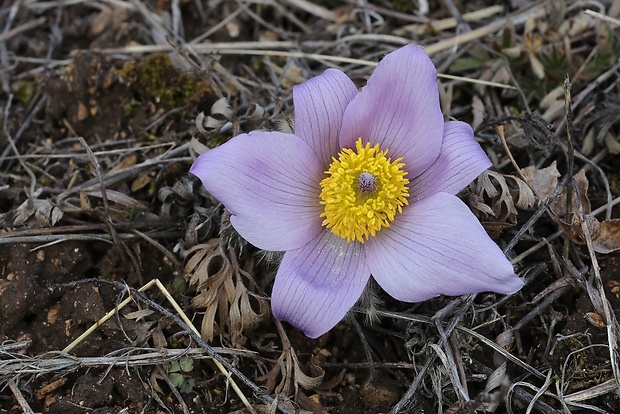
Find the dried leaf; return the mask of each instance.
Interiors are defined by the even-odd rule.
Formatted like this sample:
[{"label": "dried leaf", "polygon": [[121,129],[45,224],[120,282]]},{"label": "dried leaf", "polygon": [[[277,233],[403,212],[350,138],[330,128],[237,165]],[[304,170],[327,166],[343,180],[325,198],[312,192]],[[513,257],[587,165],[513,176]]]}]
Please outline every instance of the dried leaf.
[{"label": "dried leaf", "polygon": [[43,200],[35,198],[29,198],[16,209],[16,213],[13,221],[13,225],[18,226],[25,224],[30,217],[34,216],[42,227],[47,227],[55,225],[63,216],[64,214],[62,210],[56,206],[48,199]]},{"label": "dried leaf", "polygon": [[228,120],[232,118],[233,112],[229,103],[228,102],[227,98],[221,98],[212,105],[211,110],[211,115],[215,118],[222,120]]},{"label": "dried leaf", "polygon": [[565,0],[552,0],[547,3],[548,20],[554,28],[559,26],[565,19],[567,6]]},{"label": "dried leaf", "polygon": [[[196,286],[197,293],[192,302],[196,307],[205,309],[201,329],[201,336],[207,341],[211,341],[217,333],[223,342],[226,338],[234,347],[241,347],[246,339],[245,332],[255,329],[261,322],[269,317],[269,307],[267,301],[256,295],[251,296],[249,292],[258,293],[255,280],[249,272],[239,267],[235,257],[236,253],[231,249],[225,251],[219,238],[209,240],[206,244],[201,244],[190,249],[186,258],[185,272],[190,284]],[[216,323],[216,313],[219,317]],[[253,265],[251,259],[248,264]]]},{"label": "dried leaf", "polygon": [[[580,170],[573,178],[579,194],[579,201],[576,194],[572,193],[571,205],[567,213],[567,188],[549,205],[554,214],[558,225],[574,243],[582,244],[586,242],[580,217],[589,214],[591,210],[591,204],[587,194],[589,184],[584,170]],[[620,250],[620,219],[605,220],[600,223],[595,217],[585,216],[585,223],[592,237],[594,250],[599,253],[607,254],[615,251]],[[557,186],[559,175],[555,161],[549,167],[539,170],[534,167],[528,167],[522,171],[540,198],[547,199]],[[571,184],[568,188],[575,189]]]},{"label": "dried leaf", "polygon": [[315,388],[319,386],[322,382],[324,375],[324,373],[314,377],[305,374],[301,369],[298,362],[296,357],[294,357],[295,362],[294,366],[295,382],[299,385],[306,389],[310,390]]},{"label": "dried leaf", "polygon": [[607,132],[605,136],[604,142],[608,149],[611,154],[619,154],[620,152],[620,144],[616,139],[611,133]]},{"label": "dried leaf", "polygon": [[609,219],[611,220],[606,220],[600,223],[600,228],[598,234],[593,239],[593,245],[596,252],[606,254],[619,250],[620,250],[620,219]]},{"label": "dried leaf", "polygon": [[[142,211],[149,211],[149,207],[137,200],[125,194],[115,190],[106,189],[106,196],[109,201],[116,203],[125,207],[131,210],[136,209]],[[98,190],[91,190],[89,191],[85,191],[85,194],[90,197],[94,197],[101,198],[103,197],[102,191]]]},{"label": "dried leaf", "polygon": [[287,89],[289,89],[298,84],[300,84],[306,81],[306,79],[302,74],[302,68],[294,64],[290,64],[285,68],[284,75],[282,81],[282,86]]},{"label": "dried leaf", "polygon": [[130,155],[124,158],[112,168],[111,167],[110,172],[115,172],[133,166],[137,164],[138,158],[135,154],[130,154]]},{"label": "dried leaf", "polygon": [[324,373],[323,369],[317,366],[312,367],[316,372],[318,369],[317,375],[312,376],[313,374],[308,375],[304,373],[300,365],[294,349],[289,344],[282,352],[276,363],[267,374],[256,379],[259,381],[266,381],[266,388],[268,393],[272,393],[288,395],[296,394],[300,391],[298,386],[308,390],[315,390],[321,385],[324,377]]},{"label": "dried leaf", "polygon": [[[611,132],[613,126],[619,122],[618,113],[620,110],[620,96],[613,94],[601,94],[603,93],[595,95],[595,101],[594,108],[588,113],[583,122],[583,129],[587,131],[594,130],[595,136],[595,143],[600,144],[609,144],[605,142],[607,138],[608,133]],[[614,147],[613,143],[610,144]]]},{"label": "dried leaf", "polygon": [[295,396],[295,401],[306,413],[321,414],[325,414],[329,413],[329,410],[322,406],[319,401],[314,399],[307,396],[302,392],[298,391]]},{"label": "dried leaf", "polygon": [[[588,214],[591,210],[590,202],[587,196],[588,182],[584,170],[580,170],[574,177],[578,191],[580,200],[577,199],[577,195],[573,192],[571,195],[571,206],[567,209],[567,190],[574,190],[572,185],[567,187],[550,205],[550,209],[556,218],[557,224],[562,228],[569,239],[576,243],[581,244],[585,242],[585,238],[579,217],[583,216],[581,215],[580,204],[583,208],[583,214]],[[555,191],[560,175],[555,160],[550,166],[542,169],[537,169],[533,166],[525,168],[522,172],[540,199],[545,200]],[[596,219],[588,217],[586,223],[593,234],[597,234],[599,222]]]},{"label": "dried leaf", "polygon": [[[209,150],[209,147],[201,143],[194,137],[190,140],[190,144],[189,151],[190,149],[190,154],[194,157],[201,154],[206,151]],[[198,125],[198,121],[197,119],[197,123]]]},{"label": "dried leaf", "polygon": [[550,166],[542,169],[538,169],[532,166],[522,169],[522,172],[531,186],[537,196],[542,200],[546,200],[553,192],[557,186],[560,175],[555,160]]},{"label": "dried leaf", "polygon": [[490,233],[491,237],[499,235],[503,229],[516,224],[516,221],[508,223],[508,219],[515,207],[510,199],[507,205],[507,209],[502,209],[501,196],[498,197],[501,193],[493,184],[490,177],[490,173],[497,174],[489,171],[486,171],[478,177],[474,190],[473,198],[470,196],[470,205],[486,230]]},{"label": "dried leaf", "polygon": [[124,315],[124,318],[128,319],[132,319],[139,320],[156,312],[150,309],[141,309],[141,310],[130,312]]},{"label": "dried leaf", "polygon": [[526,115],[522,120],[523,132],[529,143],[532,146],[544,156],[548,156],[554,146],[557,142],[552,126],[541,116],[534,112]]},{"label": "dried leaf", "polygon": [[294,133],[295,123],[295,121],[294,114],[290,114],[283,117],[283,118],[278,121],[278,131],[285,133],[290,133],[290,134]]},{"label": "dried leaf", "polygon": [[508,48],[506,48],[502,49],[502,53],[509,57],[514,58],[518,58],[521,54],[521,47],[522,46],[519,45]]},{"label": "dried leaf", "polygon": [[[564,218],[567,214],[572,214],[577,217],[581,216],[579,204],[583,206],[583,214],[589,214],[591,210],[591,205],[587,193],[589,184],[584,170],[580,170],[573,178],[576,184],[581,202],[579,203],[574,192],[574,187],[571,185],[566,188],[550,205],[552,211],[557,215]],[[572,190],[571,199],[571,205],[568,212],[566,211],[567,195],[567,189]]]},{"label": "dried leaf", "polygon": [[[491,207],[486,204],[485,203],[482,197],[481,197],[476,194],[471,194],[468,200],[471,208],[478,211],[484,216],[494,217],[495,215]],[[480,216],[480,214],[477,215]]]},{"label": "dried leaf", "polygon": [[265,114],[265,109],[261,106],[255,103],[251,103],[253,104],[250,104],[246,112],[241,118],[241,119],[249,121],[253,121],[262,119]]},{"label": "dried leaf", "polygon": [[503,84],[510,84],[511,80],[510,74],[506,66],[507,65],[504,65],[500,66],[491,79],[491,82]]},{"label": "dried leaf", "polygon": [[200,112],[196,117],[195,123],[196,127],[201,133],[206,134],[208,133],[204,126],[204,120],[205,116],[204,112]]},{"label": "dried leaf", "polygon": [[514,176],[505,176],[507,180],[513,181],[516,185],[517,189],[512,191],[513,199],[515,206],[518,208],[527,210],[530,209],[536,205],[537,199],[535,195],[529,185],[521,179]]},{"label": "dried leaf", "polygon": [[197,115],[195,123],[198,130],[204,134],[211,134],[219,132],[222,127],[227,124],[234,114],[228,101],[227,98],[221,98],[212,105],[210,112],[210,115],[205,118],[205,114],[202,112]]},{"label": "dried leaf", "polygon": [[584,315],[584,319],[593,326],[601,329],[605,329],[606,325],[605,321],[601,315],[595,312],[586,312]]},{"label": "dried leaf", "polygon": [[131,192],[134,193],[141,190],[149,185],[154,182],[154,181],[153,177],[151,177],[151,173],[150,171],[146,171],[141,173],[140,173],[136,179],[132,181],[131,188]]},{"label": "dried leaf", "polygon": [[503,221],[510,216],[516,216],[517,212],[513,201],[511,192],[504,176],[494,171],[488,170],[480,175],[476,182],[474,193],[478,195],[480,200],[484,200],[484,203],[490,207],[492,212],[492,216],[499,221]]},{"label": "dried leaf", "polygon": [[528,54],[530,61],[530,65],[533,72],[538,79],[544,79],[545,77],[545,70],[543,65],[537,57],[533,53],[529,53],[531,54]]},{"label": "dried leaf", "polygon": [[88,212],[92,211],[92,206],[90,202],[90,200],[88,196],[84,190],[80,190],[79,192],[80,204],[80,208],[82,212]]},{"label": "dried leaf", "polygon": [[220,130],[227,122],[226,120],[218,119],[215,118],[211,116],[207,116],[206,120],[203,123],[203,128],[208,132],[216,132]]},{"label": "dried leaf", "polygon": [[475,130],[481,125],[484,119],[486,112],[482,101],[476,94],[472,98],[472,112],[473,116],[472,127]]},{"label": "dried leaf", "polygon": [[572,23],[570,28],[568,34],[570,38],[574,38],[580,35],[587,30],[593,27],[596,21],[594,18],[582,12],[576,16],[570,19],[571,23]]},{"label": "dried leaf", "polygon": [[524,209],[532,208],[536,204],[537,199],[527,184],[519,178],[511,175],[504,175],[488,170],[481,174],[475,182],[470,186],[471,192],[468,200],[470,206],[489,234],[493,237],[499,235],[504,229],[515,225],[517,221],[517,207]]},{"label": "dried leaf", "polygon": [[583,154],[587,156],[591,154],[594,149],[596,133],[594,128],[590,128],[586,134],[582,144],[581,151]]},{"label": "dried leaf", "polygon": [[[557,223],[571,241],[577,244],[584,244],[586,240],[582,225],[579,219],[579,215],[571,214],[570,217],[570,223],[558,218]],[[585,218],[586,226],[588,226],[590,233],[594,238],[600,231],[600,223],[595,217],[586,216]]]},{"label": "dried leaf", "polygon": [[106,7],[105,5],[101,5],[102,9],[91,21],[88,29],[90,36],[95,37],[105,33],[118,33],[121,26],[127,19],[129,15],[128,9],[121,7]]},{"label": "dried leaf", "polygon": [[540,108],[546,110],[542,116],[543,119],[548,122],[551,122],[563,116],[564,106],[564,86],[558,86],[547,94],[539,103]]}]

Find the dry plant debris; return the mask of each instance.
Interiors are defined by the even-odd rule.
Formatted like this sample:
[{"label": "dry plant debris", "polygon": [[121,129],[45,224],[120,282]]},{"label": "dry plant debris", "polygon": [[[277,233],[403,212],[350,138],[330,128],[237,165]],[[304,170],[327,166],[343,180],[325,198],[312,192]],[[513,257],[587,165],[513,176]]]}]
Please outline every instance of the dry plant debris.
[{"label": "dry plant debris", "polygon": [[[428,1],[199,1],[179,0],[49,1],[31,0],[0,3],[0,334],[0,411],[64,413],[254,412],[373,413],[379,412],[510,413],[620,412],[619,398],[620,216],[615,205],[620,201],[619,140],[620,1],[581,2],[574,0],[489,2]],[[293,128],[291,87],[336,66],[362,87],[380,57],[408,43],[422,44],[440,71],[439,84],[443,115],[469,121],[494,166],[460,195],[509,257],[527,286],[513,297],[491,294],[443,297],[410,306],[380,293],[368,326],[362,308],[316,341],[271,318],[268,299],[280,255],[259,251],[236,235],[226,212],[187,171],[196,155],[244,131]],[[178,315],[162,291],[142,295],[135,290],[157,278],[201,332],[201,338]],[[94,324],[96,328],[67,352],[61,352]],[[97,322],[116,307],[118,311],[104,323]],[[226,375],[215,366],[214,357],[226,366]],[[129,291],[133,298],[120,308]]]}]

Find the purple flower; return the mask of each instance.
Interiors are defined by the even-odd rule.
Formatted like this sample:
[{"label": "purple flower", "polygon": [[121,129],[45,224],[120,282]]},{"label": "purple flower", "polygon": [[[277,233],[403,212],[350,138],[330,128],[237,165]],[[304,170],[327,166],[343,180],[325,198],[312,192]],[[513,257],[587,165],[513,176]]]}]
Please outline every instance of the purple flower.
[{"label": "purple flower", "polygon": [[223,203],[230,212],[232,225],[249,242],[265,250],[286,251],[277,273],[272,295],[272,309],[276,318],[288,321],[313,338],[322,335],[339,322],[360,297],[371,275],[386,292],[398,300],[416,302],[442,295],[458,295],[486,291],[510,294],[519,290],[523,284],[500,249],[488,236],[480,223],[456,194],[492,164],[475,139],[470,125],[456,121],[444,123],[439,101],[435,67],[422,48],[410,45],[389,54],[381,61],[361,92],[342,71],[331,69],[293,89],[295,108],[295,134],[255,131],[237,136],[221,146],[203,153],[191,168],[211,194]]}]

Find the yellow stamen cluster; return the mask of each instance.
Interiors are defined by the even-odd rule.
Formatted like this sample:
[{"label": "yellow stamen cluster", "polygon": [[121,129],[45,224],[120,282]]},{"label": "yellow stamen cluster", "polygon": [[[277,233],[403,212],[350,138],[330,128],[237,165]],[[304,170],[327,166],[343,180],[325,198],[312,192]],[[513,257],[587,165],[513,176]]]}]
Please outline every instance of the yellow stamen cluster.
[{"label": "yellow stamen cluster", "polygon": [[[387,150],[381,151],[378,144],[371,147],[370,143],[362,144],[362,139],[358,138],[355,150],[346,148],[342,149],[337,159],[333,158],[326,177],[321,183],[321,204],[326,207],[321,216],[325,218],[322,224],[328,228],[335,234],[350,241],[354,239],[362,243],[370,237],[375,235],[382,227],[388,227],[396,214],[402,212],[402,206],[407,205],[408,189],[409,180],[405,178],[407,172],[403,170],[404,165],[399,158],[393,161],[387,157]],[[369,178],[374,179],[370,192],[368,183]],[[362,172],[366,174],[360,179]]]}]

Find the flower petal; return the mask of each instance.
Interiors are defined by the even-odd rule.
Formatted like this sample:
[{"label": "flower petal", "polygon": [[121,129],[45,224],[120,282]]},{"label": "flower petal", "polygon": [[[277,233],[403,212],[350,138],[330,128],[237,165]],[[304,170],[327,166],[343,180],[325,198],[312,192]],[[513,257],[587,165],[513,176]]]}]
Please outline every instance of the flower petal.
[{"label": "flower petal", "polygon": [[293,88],[293,92],[295,112],[295,134],[304,140],[315,152],[323,164],[324,169],[327,169],[333,158],[341,149],[338,138],[342,122],[343,114],[347,106],[358,93],[358,89],[348,76],[336,69],[327,69],[323,74],[313,78]]},{"label": "flower petal", "polygon": [[457,295],[489,291],[511,294],[519,290],[524,285],[514,272],[513,267],[499,248],[489,237],[479,222],[460,199],[448,193],[437,193],[407,207],[388,227],[365,243],[368,263],[374,278],[384,290],[396,299],[409,302],[418,302],[440,295]]},{"label": "flower petal", "polygon": [[272,294],[272,310],[275,317],[289,322],[303,331],[309,337],[316,338],[334,327],[345,315],[360,297],[369,279],[370,273],[364,256],[362,244],[355,242],[348,243],[328,230],[324,231],[305,246],[299,249],[286,252],[277,274]]},{"label": "flower petal", "polygon": [[387,55],[379,64],[363,89],[353,100],[345,111],[340,138],[341,148],[355,148],[355,142],[359,137],[373,145],[378,143],[382,150],[389,150],[388,155],[393,159],[402,157],[410,180],[425,171],[438,157],[442,143],[444,123],[439,101],[438,87],[436,81],[437,72],[432,62],[421,47],[409,45]]},{"label": "flower petal", "polygon": [[471,182],[481,173],[492,165],[488,157],[474,138],[472,129],[468,124],[458,121],[445,123],[442,148],[438,158],[425,172],[413,180],[409,190],[412,200],[418,200],[438,192],[446,192],[455,195]]},{"label": "flower petal", "polygon": [[239,135],[221,146],[207,151],[199,156],[189,171],[200,178],[206,189],[232,213],[231,222],[237,231],[252,244],[262,249],[282,251],[301,247],[322,231],[319,183],[323,174],[323,168],[315,154],[300,138],[289,134],[256,131],[249,134]]}]

